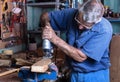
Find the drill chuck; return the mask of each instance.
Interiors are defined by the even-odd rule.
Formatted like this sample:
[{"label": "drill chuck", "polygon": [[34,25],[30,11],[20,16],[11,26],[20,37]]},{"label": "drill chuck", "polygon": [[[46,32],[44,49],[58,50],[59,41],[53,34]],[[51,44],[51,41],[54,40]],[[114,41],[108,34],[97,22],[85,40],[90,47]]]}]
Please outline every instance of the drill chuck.
[{"label": "drill chuck", "polygon": [[51,48],[51,42],[49,40],[45,39],[44,38],[42,46],[43,50],[50,50]]},{"label": "drill chuck", "polygon": [[53,49],[51,42],[47,39],[44,39],[42,44],[42,48],[44,53],[46,57],[52,57]]}]

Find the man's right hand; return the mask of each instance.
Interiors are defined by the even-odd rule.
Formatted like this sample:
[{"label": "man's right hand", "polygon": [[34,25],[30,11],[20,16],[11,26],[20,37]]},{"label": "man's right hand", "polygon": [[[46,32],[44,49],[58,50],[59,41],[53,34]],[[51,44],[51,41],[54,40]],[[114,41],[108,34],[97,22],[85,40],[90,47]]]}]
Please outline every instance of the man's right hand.
[{"label": "man's right hand", "polygon": [[40,17],[40,25],[41,27],[45,27],[46,25],[50,20],[47,12],[43,12]]},{"label": "man's right hand", "polygon": [[55,39],[57,35],[55,33],[55,31],[54,31],[49,23],[48,22],[44,28],[43,26],[43,30],[42,39],[47,39],[52,42],[53,42],[53,39]]}]

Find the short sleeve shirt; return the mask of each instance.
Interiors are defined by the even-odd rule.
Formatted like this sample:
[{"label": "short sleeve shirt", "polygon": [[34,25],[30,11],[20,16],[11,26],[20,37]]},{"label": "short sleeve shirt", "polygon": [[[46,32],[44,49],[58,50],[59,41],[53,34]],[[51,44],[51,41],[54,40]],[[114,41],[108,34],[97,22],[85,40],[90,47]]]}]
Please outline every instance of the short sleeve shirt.
[{"label": "short sleeve shirt", "polygon": [[65,9],[61,10],[53,11],[49,13],[50,23],[53,29],[59,31],[66,31],[66,36],[67,42],[68,44],[77,48],[81,50],[84,54],[88,56],[87,60],[83,61],[85,62],[80,62],[76,61],[68,56],[67,59],[68,64],[73,71],[82,72],[87,72],[96,71],[109,68],[110,64],[109,53],[109,46],[112,36],[112,27],[110,23],[107,19],[103,18],[102,19],[100,22],[95,24],[91,29],[81,30],[78,27],[77,23],[74,18],[77,12],[77,9],[69,8],[70,9]]}]

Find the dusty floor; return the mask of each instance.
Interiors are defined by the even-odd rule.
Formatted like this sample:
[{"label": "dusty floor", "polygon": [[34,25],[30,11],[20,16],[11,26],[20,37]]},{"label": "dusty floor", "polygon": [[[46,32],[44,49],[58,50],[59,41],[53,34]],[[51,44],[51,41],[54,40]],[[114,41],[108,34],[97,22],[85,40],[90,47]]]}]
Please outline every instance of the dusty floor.
[{"label": "dusty floor", "polygon": [[18,78],[18,73],[14,73],[0,77],[0,82],[22,82],[20,78]]}]

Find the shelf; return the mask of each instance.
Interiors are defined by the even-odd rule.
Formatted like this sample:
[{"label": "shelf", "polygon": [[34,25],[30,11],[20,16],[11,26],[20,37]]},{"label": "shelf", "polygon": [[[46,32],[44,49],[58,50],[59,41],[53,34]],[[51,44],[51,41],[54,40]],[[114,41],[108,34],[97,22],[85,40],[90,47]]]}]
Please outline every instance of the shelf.
[{"label": "shelf", "polygon": [[56,2],[41,2],[39,3],[27,3],[27,7],[28,6],[41,7],[46,7],[47,6],[51,7],[59,5],[64,5],[64,3]]},{"label": "shelf", "polygon": [[6,41],[8,41],[17,40],[21,38],[16,36],[15,37],[11,37],[3,39],[1,40],[5,42]]},{"label": "shelf", "polygon": [[33,30],[28,30],[28,34],[41,34],[42,32],[38,30],[37,31]]},{"label": "shelf", "polygon": [[120,18],[106,18],[111,22],[120,22]]},{"label": "shelf", "polygon": [[25,44],[19,44],[21,45],[17,45],[7,48],[0,49],[0,53],[2,53],[4,49],[5,50],[10,50],[8,49],[13,50],[14,53],[21,52],[19,51],[24,51],[25,49]]}]

